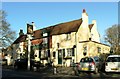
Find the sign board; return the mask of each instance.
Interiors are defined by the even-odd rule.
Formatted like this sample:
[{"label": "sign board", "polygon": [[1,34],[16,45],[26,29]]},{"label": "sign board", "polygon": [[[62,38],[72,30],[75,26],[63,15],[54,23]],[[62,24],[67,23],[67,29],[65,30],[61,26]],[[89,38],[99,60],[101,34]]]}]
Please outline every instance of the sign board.
[{"label": "sign board", "polygon": [[27,34],[32,34],[33,32],[33,25],[27,24]]}]

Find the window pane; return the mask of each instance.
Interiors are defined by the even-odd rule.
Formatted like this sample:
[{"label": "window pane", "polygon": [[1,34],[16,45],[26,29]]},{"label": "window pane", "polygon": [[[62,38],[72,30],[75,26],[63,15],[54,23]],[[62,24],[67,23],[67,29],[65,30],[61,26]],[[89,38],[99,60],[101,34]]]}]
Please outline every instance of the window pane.
[{"label": "window pane", "polygon": [[73,49],[69,48],[67,50],[67,56],[72,56],[72,50]]},{"label": "window pane", "polygon": [[91,58],[82,58],[80,62],[93,62],[93,59]]},{"label": "window pane", "polygon": [[71,38],[71,33],[67,33],[69,34],[66,34],[66,40],[70,40]]},{"label": "window pane", "polygon": [[120,57],[109,57],[107,60],[107,62],[120,62]]}]

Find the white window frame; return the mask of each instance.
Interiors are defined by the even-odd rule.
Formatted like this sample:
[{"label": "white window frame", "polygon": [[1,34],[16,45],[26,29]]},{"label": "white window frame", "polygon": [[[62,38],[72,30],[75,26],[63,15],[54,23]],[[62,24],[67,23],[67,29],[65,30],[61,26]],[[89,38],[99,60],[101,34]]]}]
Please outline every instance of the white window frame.
[{"label": "white window frame", "polygon": [[72,55],[72,48],[68,48],[67,51],[67,57],[71,57]]}]

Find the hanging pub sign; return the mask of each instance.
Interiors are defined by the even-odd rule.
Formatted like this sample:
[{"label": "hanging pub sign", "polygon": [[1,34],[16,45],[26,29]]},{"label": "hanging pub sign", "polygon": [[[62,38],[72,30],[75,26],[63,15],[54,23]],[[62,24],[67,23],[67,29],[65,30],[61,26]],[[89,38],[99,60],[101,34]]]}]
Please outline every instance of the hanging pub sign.
[{"label": "hanging pub sign", "polygon": [[27,34],[32,34],[33,32],[33,25],[27,24]]}]

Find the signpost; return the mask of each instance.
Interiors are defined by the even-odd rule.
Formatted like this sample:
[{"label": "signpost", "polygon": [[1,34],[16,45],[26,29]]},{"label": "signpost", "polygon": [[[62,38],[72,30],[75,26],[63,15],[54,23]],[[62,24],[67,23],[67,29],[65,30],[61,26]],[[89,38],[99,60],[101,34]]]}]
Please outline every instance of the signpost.
[{"label": "signpost", "polygon": [[29,34],[27,35],[28,37],[28,70],[30,70],[30,58],[31,46],[31,41],[30,40],[31,38]]},{"label": "signpost", "polygon": [[[28,46],[28,68],[27,66],[28,70],[30,70],[30,58],[31,46],[31,42],[33,31],[33,25],[27,24],[27,34]],[[32,21],[32,23],[33,23],[33,22]]]}]

